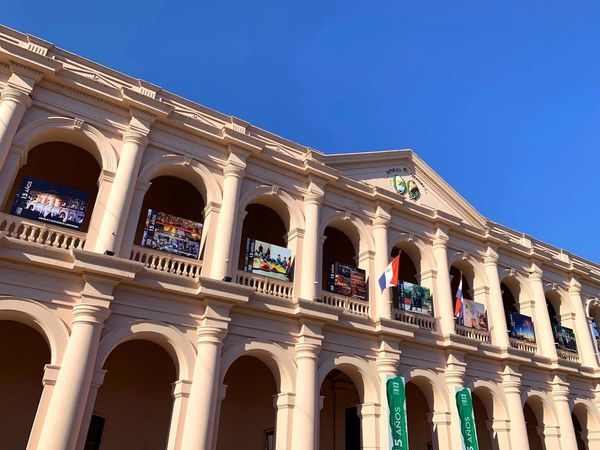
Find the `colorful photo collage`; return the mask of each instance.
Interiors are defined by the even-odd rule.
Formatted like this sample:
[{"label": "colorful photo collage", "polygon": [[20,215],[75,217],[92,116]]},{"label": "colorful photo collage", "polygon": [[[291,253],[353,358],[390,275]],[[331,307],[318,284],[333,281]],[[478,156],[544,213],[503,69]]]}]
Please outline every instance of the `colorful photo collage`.
[{"label": "colorful photo collage", "polygon": [[507,322],[509,334],[510,337],[516,339],[534,343],[536,341],[535,334],[534,325],[531,317],[510,311],[507,315]]},{"label": "colorful photo collage", "polygon": [[290,249],[250,238],[247,241],[246,252],[244,264],[244,270],[255,274],[262,275],[286,281],[292,281],[292,257]]},{"label": "colorful photo collage", "polygon": [[428,288],[412,283],[401,281],[398,287],[398,297],[399,309],[418,313],[430,316],[433,316],[433,304],[431,294]]},{"label": "colorful photo collage", "polygon": [[63,186],[43,180],[33,178],[25,176],[23,179],[11,209],[11,214],[17,216],[79,230],[85,218],[85,213],[89,199],[89,193]]},{"label": "colorful photo collage", "polygon": [[148,212],[142,242],[142,246],[182,256],[198,259],[200,251],[201,239],[203,224],[190,220],[171,215],[151,209]]},{"label": "colorful photo collage", "polygon": [[571,352],[577,352],[576,340],[573,329],[561,326],[557,324],[552,325],[555,344],[557,348]]},{"label": "colorful photo collage", "polygon": [[336,262],[332,262],[329,267],[329,271],[328,290],[345,296],[363,300],[367,300],[367,293],[366,272],[350,265],[343,264]]},{"label": "colorful photo collage", "polygon": [[462,304],[461,325],[472,328],[482,330],[488,330],[488,326],[487,313],[485,305],[468,299],[463,299]]}]

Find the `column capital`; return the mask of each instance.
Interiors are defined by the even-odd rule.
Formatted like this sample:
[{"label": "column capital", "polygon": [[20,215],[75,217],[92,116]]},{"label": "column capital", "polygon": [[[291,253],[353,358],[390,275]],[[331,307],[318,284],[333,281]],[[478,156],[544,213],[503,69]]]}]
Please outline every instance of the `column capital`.
[{"label": "column capital", "polygon": [[276,410],[291,409],[295,406],[295,393],[286,392],[285,393],[281,393],[273,395],[273,405]]},{"label": "column capital", "polygon": [[129,142],[139,145],[141,147],[147,147],[149,140],[146,134],[137,130],[131,128],[123,133],[122,142],[123,144]]},{"label": "column capital", "polygon": [[536,264],[537,263],[532,263],[532,264],[528,271],[529,276],[530,281],[541,282],[543,281],[543,271],[540,265]]},{"label": "column capital", "polygon": [[32,100],[29,94],[24,91],[10,86],[6,86],[1,93],[1,101],[11,101],[23,105],[27,110],[32,104]]},{"label": "column capital", "polygon": [[378,349],[376,352],[377,356],[375,361],[378,369],[378,372],[386,374],[396,374],[397,368],[400,358],[401,352],[398,348],[398,343],[396,342],[391,343],[385,340],[382,340]]},{"label": "column capital", "polygon": [[582,287],[580,282],[574,277],[572,277],[569,281],[568,290],[569,294],[574,295],[580,296],[581,294]]},{"label": "column capital", "polygon": [[487,266],[497,266],[498,261],[499,259],[499,255],[497,251],[497,247],[490,245],[488,245],[483,256],[484,256],[484,264]]},{"label": "column capital", "polygon": [[438,227],[435,232],[434,237],[432,241],[434,249],[437,248],[446,248],[449,241],[449,230],[443,227]]},{"label": "column capital", "polygon": [[20,91],[27,95],[31,93],[36,83],[41,80],[43,76],[42,72],[36,70],[12,61],[8,64],[10,65],[11,74],[7,82],[7,86]]},{"label": "column capital", "polygon": [[391,215],[389,209],[381,206],[379,203],[376,210],[375,217],[373,220],[373,228],[385,228],[387,229],[391,220]]},{"label": "column capital", "polygon": [[520,395],[521,384],[522,374],[518,371],[518,367],[514,367],[510,365],[506,365],[502,373],[502,385],[506,393],[516,393]]},{"label": "column capital", "polygon": [[305,193],[304,200],[305,204],[313,204],[320,205],[324,198],[324,191],[323,186],[320,185],[311,180],[309,183],[306,194]]},{"label": "column capital", "polygon": [[79,303],[74,306],[72,310],[73,319],[72,320],[72,324],[81,323],[86,323],[94,325],[103,325],[105,320],[109,317],[111,310],[107,307],[83,303]]}]

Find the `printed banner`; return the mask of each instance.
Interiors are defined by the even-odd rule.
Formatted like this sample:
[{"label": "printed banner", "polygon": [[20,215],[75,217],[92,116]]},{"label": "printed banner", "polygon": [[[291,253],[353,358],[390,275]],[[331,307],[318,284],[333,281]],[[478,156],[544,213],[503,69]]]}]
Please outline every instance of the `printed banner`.
[{"label": "printed banner", "polygon": [[507,313],[507,321],[509,337],[525,341],[532,342],[532,343],[536,341],[533,322],[531,317],[520,314],[512,311]]},{"label": "printed banner", "polygon": [[555,324],[552,326],[555,343],[560,349],[572,352],[577,352],[576,340],[573,329],[572,329]]},{"label": "printed banner", "polygon": [[88,193],[49,182],[25,176],[23,179],[10,213],[17,216],[79,230],[84,220],[89,197]]},{"label": "printed banner", "polygon": [[411,311],[430,316],[433,316],[433,305],[430,290],[422,286],[403,281],[399,283],[398,296],[399,308],[402,310]]},{"label": "printed banner", "polygon": [[150,209],[148,211],[142,242],[142,246],[178,255],[194,258],[198,259],[200,250],[201,234],[203,225],[200,223],[174,216],[154,210]]},{"label": "printed banner", "polygon": [[364,300],[367,296],[366,275],[365,271],[349,265],[348,265],[335,262],[330,264],[328,286],[328,290],[346,296]]},{"label": "printed banner", "polygon": [[463,450],[479,450],[474,415],[472,399],[470,389],[466,388],[457,388],[456,393],[456,402],[461,425],[461,431],[463,447]]},{"label": "printed banner", "polygon": [[391,432],[391,450],[408,450],[409,446],[408,441],[408,434],[406,410],[406,395],[404,378],[398,376],[393,378],[388,379],[386,383],[386,389],[389,412],[389,421]]},{"label": "printed banner", "polygon": [[286,281],[291,281],[292,258],[290,249],[261,241],[249,238],[247,240],[246,254],[244,268],[245,271]]},{"label": "printed banner", "polygon": [[462,304],[462,325],[464,326],[482,330],[488,330],[487,318],[487,314],[485,305],[467,299],[463,299]]}]

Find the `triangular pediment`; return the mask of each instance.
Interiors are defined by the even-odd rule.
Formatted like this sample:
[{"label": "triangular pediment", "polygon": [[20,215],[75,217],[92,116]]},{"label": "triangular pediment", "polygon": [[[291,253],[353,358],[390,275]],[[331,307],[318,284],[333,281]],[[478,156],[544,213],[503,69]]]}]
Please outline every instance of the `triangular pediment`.
[{"label": "triangular pediment", "polygon": [[483,216],[411,150],[386,151],[348,154],[326,155],[325,160],[327,165],[340,171],[343,175],[353,179],[390,192],[401,197],[406,201],[410,202],[452,215],[475,227],[484,228],[486,221]]}]

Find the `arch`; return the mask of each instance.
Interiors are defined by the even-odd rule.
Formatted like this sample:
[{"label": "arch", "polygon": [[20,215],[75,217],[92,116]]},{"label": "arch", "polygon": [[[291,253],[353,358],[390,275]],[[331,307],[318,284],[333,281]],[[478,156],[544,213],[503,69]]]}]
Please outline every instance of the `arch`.
[{"label": "arch", "polygon": [[483,269],[482,263],[472,256],[461,252],[457,252],[453,256],[449,257],[449,267],[455,266],[454,267],[462,271],[465,276],[472,281],[471,288],[474,291],[483,286],[487,286],[487,278]]},{"label": "arch", "polygon": [[85,149],[95,157],[102,169],[112,173],[116,172],[118,162],[117,153],[107,137],[96,128],[79,119],[64,117],[48,117],[36,120],[24,125],[16,134],[12,144],[20,155],[22,166],[26,163],[28,151],[36,146],[47,142],[56,141],[67,142]]},{"label": "arch", "polygon": [[59,317],[44,305],[36,301],[29,299],[24,299],[12,297],[0,296],[0,320],[12,320],[23,323],[32,327],[41,332],[50,347],[51,357],[51,365],[60,365],[69,339],[69,332],[66,326]]},{"label": "arch", "polygon": [[401,232],[396,232],[389,237],[389,248],[390,250],[396,247],[407,253],[410,257],[420,275],[428,271],[435,271],[436,267],[435,260],[432,251],[432,246],[426,245],[424,241],[411,235]]},{"label": "arch", "polygon": [[318,369],[317,384],[319,390],[328,374],[334,369],[338,369],[347,375],[355,385],[357,389],[362,403],[379,403],[378,386],[379,380],[373,373],[371,368],[367,361],[357,356],[353,356],[340,354],[336,354],[329,357],[321,362]]},{"label": "arch", "polygon": [[594,316],[592,310],[597,309],[600,313],[600,299],[596,297],[591,297],[593,298],[588,298],[585,303],[585,307],[586,315],[593,318]]},{"label": "arch", "polygon": [[260,185],[244,193],[241,197],[239,203],[238,218],[245,212],[246,208],[249,204],[256,203],[266,206],[274,210],[282,219],[286,225],[288,232],[295,229],[304,229],[305,225],[303,213],[292,196],[284,190],[274,186]]},{"label": "arch", "polygon": [[593,432],[600,433],[600,412],[591,399],[576,398],[574,401],[571,409],[573,413],[588,432]]},{"label": "arch", "polygon": [[160,176],[172,176],[176,178],[180,178],[192,184],[202,195],[206,204],[213,203],[220,204],[222,201],[222,192],[214,174],[206,167],[197,161],[190,158],[174,154],[156,156],[148,161],[141,167],[138,179],[142,181],[149,182]]},{"label": "arch", "polygon": [[557,413],[554,407],[554,403],[548,393],[534,389],[523,390],[521,395],[523,408],[526,403],[531,407],[539,422],[544,424],[544,426],[552,426],[556,427],[559,426],[557,417]]},{"label": "arch", "polygon": [[570,296],[565,293],[564,289],[557,285],[553,283],[545,285],[545,297],[548,302],[552,305],[556,312],[558,316],[558,321],[562,324],[563,317],[568,316],[575,310],[572,308]]},{"label": "arch", "polygon": [[295,365],[293,360],[284,348],[275,343],[250,339],[235,343],[221,356],[220,383],[222,385],[229,367],[241,356],[252,356],[263,362],[271,371],[275,379],[279,392],[295,392]]},{"label": "arch", "polygon": [[156,343],[165,349],[169,354],[173,360],[177,368],[178,379],[188,380],[192,378],[192,374],[196,355],[192,344],[183,333],[172,326],[163,323],[138,320],[123,324],[107,333],[100,343],[98,353],[96,369],[101,369],[104,365],[109,355],[115,347],[124,342],[132,340],[147,340]]},{"label": "arch", "polygon": [[451,411],[448,397],[445,386],[445,382],[442,376],[429,369],[424,369],[411,367],[404,370],[402,373],[407,383],[412,382],[420,389],[427,399],[430,409],[433,411],[446,413]]},{"label": "arch", "polygon": [[344,211],[331,211],[323,215],[320,222],[319,229],[319,236],[323,236],[325,232],[325,228],[329,226],[337,228],[348,236],[354,245],[357,256],[367,251],[374,251],[375,248],[372,233],[365,223],[360,219],[354,215]]},{"label": "arch", "polygon": [[474,393],[484,392],[489,395],[480,396],[480,398],[484,404],[489,417],[496,419],[508,419],[508,407],[504,393],[498,385],[490,381],[478,379],[470,382],[466,386],[471,388]]}]

